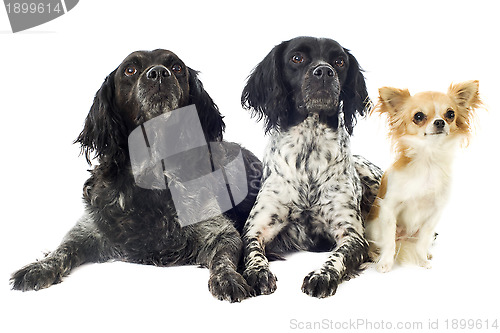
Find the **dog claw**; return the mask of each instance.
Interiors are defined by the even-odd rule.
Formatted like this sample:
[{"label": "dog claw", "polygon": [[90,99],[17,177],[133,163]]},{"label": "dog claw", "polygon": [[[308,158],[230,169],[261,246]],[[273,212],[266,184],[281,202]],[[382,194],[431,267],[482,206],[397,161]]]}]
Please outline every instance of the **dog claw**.
[{"label": "dog claw", "polygon": [[37,291],[49,287],[62,281],[61,274],[55,269],[42,260],[43,261],[37,261],[22,268],[13,274],[10,280],[13,289],[16,290],[26,291],[33,290]]},{"label": "dog claw", "polygon": [[338,286],[338,282],[336,277],[330,273],[326,272],[321,272],[313,271],[305,277],[301,288],[304,293],[310,296],[319,298],[323,298],[331,296],[335,294]]},{"label": "dog claw", "polygon": [[219,274],[215,274],[211,275],[208,285],[209,285],[209,289],[213,296],[220,300],[224,300],[228,301],[232,303],[236,302],[240,302],[246,298],[250,297],[250,287],[242,276],[238,273],[234,271],[235,272],[227,272]]},{"label": "dog claw", "polygon": [[267,268],[263,268],[256,270],[252,269],[248,269],[242,274],[250,286],[252,291],[252,296],[265,295],[271,294],[275,291],[277,287],[276,282],[277,280],[273,273]]}]

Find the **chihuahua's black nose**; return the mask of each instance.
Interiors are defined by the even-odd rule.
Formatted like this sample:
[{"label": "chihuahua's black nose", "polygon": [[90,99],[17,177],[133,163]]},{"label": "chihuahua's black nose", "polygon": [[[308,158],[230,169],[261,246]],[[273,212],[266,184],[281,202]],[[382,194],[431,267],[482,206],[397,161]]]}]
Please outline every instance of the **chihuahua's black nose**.
[{"label": "chihuahua's black nose", "polygon": [[170,76],[172,74],[171,73],[167,67],[161,65],[157,65],[149,69],[146,74],[146,77],[151,80],[155,81],[159,80],[161,82],[162,79]]},{"label": "chihuahua's black nose", "polygon": [[434,125],[435,125],[437,129],[443,129],[445,126],[445,121],[441,119],[439,119],[434,121]]},{"label": "chihuahua's black nose", "polygon": [[314,76],[319,79],[329,77],[333,77],[334,75],[334,71],[332,67],[328,65],[320,65],[315,68],[314,67],[313,74]]}]

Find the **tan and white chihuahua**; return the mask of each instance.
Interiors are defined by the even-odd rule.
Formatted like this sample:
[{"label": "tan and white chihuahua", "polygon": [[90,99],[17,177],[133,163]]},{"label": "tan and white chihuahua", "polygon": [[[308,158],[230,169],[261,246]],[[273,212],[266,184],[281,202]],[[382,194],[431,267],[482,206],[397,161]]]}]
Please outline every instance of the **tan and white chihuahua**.
[{"label": "tan and white chihuahua", "polygon": [[478,81],[469,81],[451,85],[446,94],[438,92],[423,92],[411,96],[408,90],[385,87],[379,89],[379,102],[372,112],[377,112],[388,115],[389,133],[395,155],[394,162],[383,175],[379,192],[368,217],[366,227],[366,237],[370,245],[370,254],[376,265],[376,269],[381,272],[389,272],[395,261],[413,263],[426,268],[431,268],[429,250],[435,237],[434,230],[439,220],[449,194],[452,163],[456,149],[460,144],[467,144],[471,133],[471,124],[475,115],[474,111],[482,104],[478,92]]}]

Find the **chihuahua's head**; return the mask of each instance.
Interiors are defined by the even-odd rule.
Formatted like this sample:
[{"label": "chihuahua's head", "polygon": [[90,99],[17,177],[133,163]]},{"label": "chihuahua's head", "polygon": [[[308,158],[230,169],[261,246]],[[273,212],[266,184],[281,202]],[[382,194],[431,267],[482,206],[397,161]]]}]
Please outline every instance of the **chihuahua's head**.
[{"label": "chihuahua's head", "polygon": [[466,81],[466,82],[450,85],[447,93],[433,92],[423,92],[411,96],[408,90],[387,87],[379,88],[379,102],[374,111],[387,115],[390,129],[390,137],[395,145],[401,140],[408,142],[423,142],[427,141],[438,142],[442,140],[456,139],[467,142],[471,132],[471,122],[474,116],[474,110],[480,106],[481,102],[478,92],[478,81]]}]

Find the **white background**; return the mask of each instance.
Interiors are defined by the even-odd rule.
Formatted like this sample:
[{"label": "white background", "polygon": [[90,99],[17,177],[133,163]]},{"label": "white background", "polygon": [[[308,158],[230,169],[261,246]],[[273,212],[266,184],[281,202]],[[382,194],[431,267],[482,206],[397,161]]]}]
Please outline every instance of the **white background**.
[{"label": "white background", "polygon": [[[137,1],[92,1],[86,0],[60,18],[25,32],[11,34],[6,12],[0,8],[0,159],[0,224],[0,332],[46,331],[59,332],[156,332],[195,331],[246,332],[286,332],[309,322],[331,320],[340,324],[363,319],[380,326],[402,322],[421,322],[424,329],[437,319],[440,329],[445,329],[446,319],[467,319],[500,320],[498,262],[500,227],[498,212],[499,174],[497,157],[499,138],[498,93],[499,67],[497,6],[491,1],[324,1]],[[439,225],[432,270],[399,266],[387,274],[379,274],[372,267],[355,279],[342,283],[334,297],[321,300],[307,296],[300,291],[303,278],[310,271],[321,266],[327,254],[302,253],[289,256],[287,261],[270,263],[279,280],[276,293],[231,304],[214,299],[207,290],[208,270],[195,267],[158,268],[117,262],[89,265],[76,270],[60,284],[38,292],[10,291],[8,280],[13,271],[54,249],[83,212],[81,192],[89,168],[73,142],[81,130],[94,95],[107,75],[133,50],[165,48],[175,52],[191,67],[202,72],[200,78],[225,117],[227,128],[225,139],[243,144],[261,157],[266,141],[262,128],[240,105],[240,95],[246,78],[254,66],[279,42],[301,35],[333,38],[351,50],[364,69],[370,96],[375,102],[378,88],[385,85],[407,88],[412,92],[427,90],[445,91],[451,82],[480,79],[480,93],[489,111],[480,110],[477,134],[469,147],[457,155],[452,195]],[[359,121],[352,142],[353,152],[363,155],[383,168],[388,166],[391,160],[383,119],[371,117]]]}]

